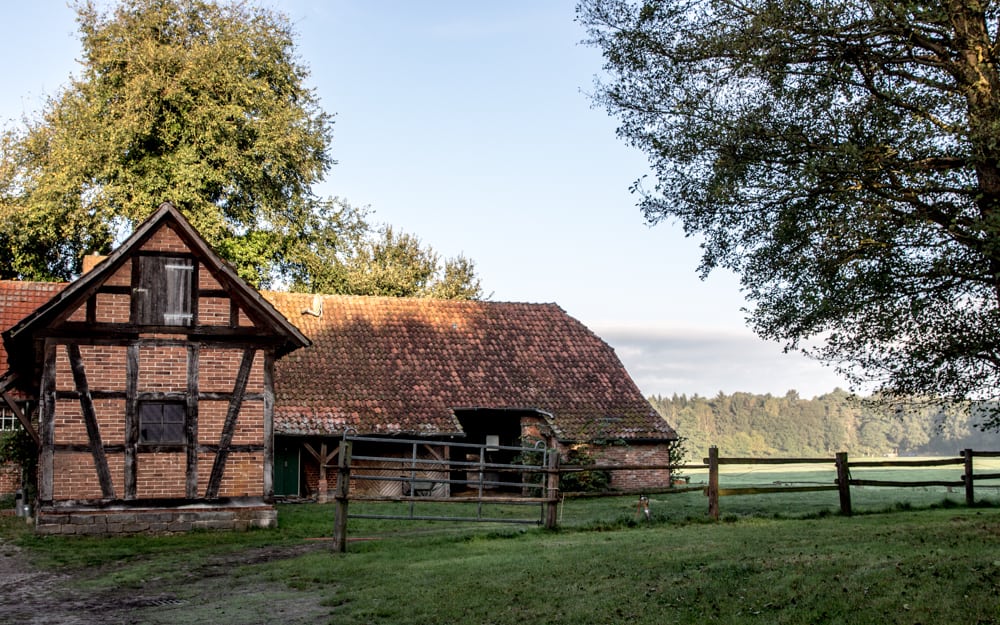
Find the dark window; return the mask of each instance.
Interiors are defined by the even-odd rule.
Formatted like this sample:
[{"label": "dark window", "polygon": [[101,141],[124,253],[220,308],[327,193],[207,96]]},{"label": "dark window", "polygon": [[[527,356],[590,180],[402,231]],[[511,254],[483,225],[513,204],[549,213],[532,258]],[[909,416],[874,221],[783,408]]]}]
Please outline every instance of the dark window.
[{"label": "dark window", "polygon": [[140,443],[185,443],[184,425],[185,417],[185,405],[181,402],[156,402],[148,401],[139,403],[140,429]]},{"label": "dark window", "polygon": [[138,274],[134,291],[135,311],[136,322],[145,325],[185,326],[192,325],[192,291],[194,268],[194,261],[190,258],[178,257],[138,256]]}]

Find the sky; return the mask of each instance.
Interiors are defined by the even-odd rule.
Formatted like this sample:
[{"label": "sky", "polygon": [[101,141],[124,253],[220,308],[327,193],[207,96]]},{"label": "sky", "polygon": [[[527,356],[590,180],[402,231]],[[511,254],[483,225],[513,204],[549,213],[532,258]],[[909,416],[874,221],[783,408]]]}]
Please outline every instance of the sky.
[{"label": "sky", "polygon": [[[445,258],[463,254],[474,261],[486,295],[491,301],[555,302],[611,345],[645,395],[744,393],[784,394],[791,389],[808,398],[848,386],[832,369],[756,337],[745,325],[745,302],[736,276],[719,270],[700,280],[698,239],[686,238],[679,223],[646,224],[629,187],[648,172],[645,155],[616,138],[616,121],[588,98],[601,67],[600,52],[581,43],[585,33],[575,18],[575,0],[510,0],[499,2],[382,0],[263,0],[257,3],[286,13],[298,34],[297,51],[324,110],[336,116],[331,154],[337,162],[316,192],[371,209],[371,220],[415,235]],[[79,69],[80,50],[73,10],[62,0],[0,0],[0,58],[5,59],[0,86],[0,125],[6,129],[37,113]]]}]

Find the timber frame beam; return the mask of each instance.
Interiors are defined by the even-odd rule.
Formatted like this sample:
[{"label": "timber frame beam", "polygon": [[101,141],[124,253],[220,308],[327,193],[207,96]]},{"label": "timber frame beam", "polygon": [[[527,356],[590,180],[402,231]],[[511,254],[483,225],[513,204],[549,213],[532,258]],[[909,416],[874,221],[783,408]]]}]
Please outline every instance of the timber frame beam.
[{"label": "timber frame beam", "polygon": [[17,373],[10,373],[0,378],[0,395],[7,406],[18,419],[25,431],[30,435],[37,447],[41,446],[41,440],[37,431],[33,426],[29,418],[17,404],[8,392],[9,389],[18,378]]},{"label": "timber frame beam", "polygon": [[85,423],[94,463],[103,496],[114,500],[115,494],[111,476],[101,437],[95,408],[88,384],[85,367],[79,346],[75,344],[67,344],[66,349],[75,385],[78,392],[82,415]]},{"label": "timber frame beam", "polygon": [[230,402],[220,438],[218,451],[215,458],[205,494],[206,499],[217,499],[229,453],[232,440],[248,382],[256,351],[248,348],[244,353],[234,386],[232,398]]}]

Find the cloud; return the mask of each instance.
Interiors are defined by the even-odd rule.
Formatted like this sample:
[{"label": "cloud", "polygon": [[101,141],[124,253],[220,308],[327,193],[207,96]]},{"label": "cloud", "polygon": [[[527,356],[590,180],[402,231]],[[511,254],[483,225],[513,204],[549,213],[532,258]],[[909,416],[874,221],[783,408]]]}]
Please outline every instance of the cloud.
[{"label": "cloud", "polygon": [[596,326],[592,329],[612,346],[643,393],[649,395],[695,394],[712,397],[719,392],[732,393],[737,391],[781,395],[792,389],[804,397],[811,397],[832,391],[836,387],[847,388],[847,384],[833,369],[797,353],[784,353],[780,345],[762,340],[749,331],[725,330],[656,324],[640,325],[605,324]]}]

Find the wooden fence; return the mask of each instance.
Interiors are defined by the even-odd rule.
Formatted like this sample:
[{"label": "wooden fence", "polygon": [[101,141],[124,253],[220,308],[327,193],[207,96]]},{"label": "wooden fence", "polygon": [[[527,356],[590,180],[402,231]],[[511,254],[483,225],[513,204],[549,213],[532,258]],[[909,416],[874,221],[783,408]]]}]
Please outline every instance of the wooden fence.
[{"label": "wooden fence", "polygon": [[[958,457],[917,460],[868,460],[850,461],[846,452],[837,453],[833,458],[767,458],[721,457],[717,446],[712,446],[702,464],[671,465],[617,464],[560,465],[558,454],[549,449],[527,448],[496,448],[519,452],[524,456],[538,455],[538,463],[492,464],[485,461],[485,446],[465,445],[457,443],[433,443],[439,445],[478,448],[478,461],[464,462],[449,458],[447,453],[439,454],[440,459],[417,458],[417,445],[428,445],[427,441],[393,440],[392,444],[413,446],[411,455],[353,456],[353,441],[386,444],[386,440],[351,437],[341,443],[337,470],[334,542],[336,551],[345,551],[349,500],[446,503],[537,504],[542,506],[542,518],[538,522],[549,528],[556,527],[557,507],[563,495],[559,490],[560,476],[572,473],[599,471],[648,471],[708,469],[707,486],[680,486],[665,483],[662,489],[647,489],[641,494],[703,491],[707,498],[709,516],[718,520],[720,513],[719,499],[724,496],[826,491],[838,491],[841,514],[852,515],[851,487],[891,487],[914,488],[936,486],[964,488],[966,503],[971,506],[975,501],[975,481],[1000,479],[1000,473],[974,473],[975,457],[1000,457],[1000,452],[963,450]],[[836,478],[829,483],[804,486],[761,486],[730,488],[720,488],[720,467],[724,465],[799,465],[803,464],[827,464],[836,468]],[[851,468],[896,467],[900,468],[958,466],[964,468],[960,480],[884,480],[856,479],[851,476]],[[372,496],[349,492],[352,477],[399,482],[407,487],[398,496]],[[352,474],[352,464],[358,460],[398,465],[405,471],[399,476]],[[434,495],[433,484],[478,485],[478,491],[471,496]],[[484,475],[492,469],[512,471],[522,476],[537,475],[536,480],[512,483],[484,480]],[[500,496],[483,492],[484,484],[522,487],[522,495]],[[445,517],[416,517],[411,508],[409,516],[358,515],[358,517],[496,521],[500,519]],[[437,475],[457,468],[473,472],[478,478],[457,480]],[[624,492],[611,491],[593,494],[597,496],[621,496]],[[417,486],[424,483],[432,485],[421,495]],[[539,489],[539,494],[528,497],[523,493],[530,489]]]},{"label": "wooden fence", "polygon": [[[704,465],[688,465],[708,468],[709,476],[705,492],[708,498],[709,516],[719,519],[719,498],[723,496],[832,490],[838,491],[841,514],[852,515],[851,486],[913,488],[936,486],[964,488],[966,504],[972,506],[975,501],[975,480],[1000,479],[1000,473],[974,473],[974,457],[1000,457],[1000,452],[964,450],[955,458],[947,458],[912,460],[872,460],[850,461],[846,452],[837,453],[834,458],[730,458],[720,457],[718,448],[714,446],[709,449],[709,456],[703,460]],[[772,487],[732,488],[724,489],[719,487],[719,469],[720,465],[791,464],[831,464],[835,465],[837,477],[833,484],[801,487],[776,486]],[[851,476],[851,468],[895,467],[904,468],[955,466],[963,466],[963,473],[960,480],[877,480],[855,479]]]},{"label": "wooden fence", "polygon": [[[721,457],[717,446],[712,446],[702,464],[687,464],[675,467],[644,465],[563,465],[559,467],[559,474],[584,471],[653,470],[673,469],[677,470],[708,469],[708,484],[703,487],[671,488],[668,492],[679,493],[702,489],[708,500],[708,514],[714,519],[718,519],[720,512],[719,499],[726,496],[743,495],[762,495],[774,493],[837,491],[841,514],[852,515],[851,487],[877,487],[922,488],[932,486],[955,487],[964,488],[966,504],[972,506],[975,501],[975,482],[979,480],[1000,479],[1000,473],[974,473],[974,458],[1000,457],[1000,451],[974,451],[970,449],[963,450],[958,457],[914,460],[866,460],[850,461],[847,452],[841,452],[830,458],[767,458]],[[832,465],[836,470],[836,479],[829,484],[802,486],[764,486],[720,488],[720,465],[798,465],[802,464],[819,464]],[[897,467],[902,468],[937,467],[944,466],[962,466],[963,472],[960,480],[886,480],[854,479],[851,475],[851,468]],[[611,495],[622,493],[605,493]]]}]

